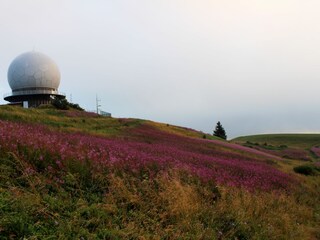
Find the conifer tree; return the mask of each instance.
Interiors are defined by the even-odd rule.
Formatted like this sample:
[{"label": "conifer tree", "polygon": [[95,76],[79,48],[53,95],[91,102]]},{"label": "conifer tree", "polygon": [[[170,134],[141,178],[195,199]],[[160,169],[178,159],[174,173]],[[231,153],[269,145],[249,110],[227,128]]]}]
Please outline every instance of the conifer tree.
[{"label": "conifer tree", "polygon": [[214,131],[213,134],[215,136],[219,137],[223,139],[227,139],[227,136],[225,130],[221,124],[220,121],[218,121]]}]

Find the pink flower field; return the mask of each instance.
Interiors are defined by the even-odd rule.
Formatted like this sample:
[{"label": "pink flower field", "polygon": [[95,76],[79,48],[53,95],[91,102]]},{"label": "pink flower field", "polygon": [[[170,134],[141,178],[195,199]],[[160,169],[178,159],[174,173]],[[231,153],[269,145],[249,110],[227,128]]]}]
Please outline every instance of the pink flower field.
[{"label": "pink flower field", "polygon": [[311,151],[318,157],[320,157],[320,147],[316,146],[315,146],[311,148]]},{"label": "pink flower field", "polygon": [[295,182],[294,178],[268,164],[268,160],[280,160],[271,155],[234,144],[229,144],[225,142],[191,138],[176,135],[162,131],[148,124],[144,124],[136,128],[130,129],[116,138],[109,138],[79,133],[68,133],[51,130],[41,125],[34,125],[4,121],[0,121],[0,150],[12,152],[23,159],[26,149],[33,152],[37,162],[46,161],[50,158],[53,166],[46,166],[45,171],[53,167],[63,170],[67,161],[71,159],[80,162],[89,162],[96,171],[107,168],[112,169],[120,168],[135,173],[143,172],[151,177],[159,172],[163,172],[173,169],[184,171],[193,176],[197,176],[203,181],[213,181],[218,185],[242,187],[250,191],[261,190],[265,191],[278,190],[290,190],[293,182]]}]

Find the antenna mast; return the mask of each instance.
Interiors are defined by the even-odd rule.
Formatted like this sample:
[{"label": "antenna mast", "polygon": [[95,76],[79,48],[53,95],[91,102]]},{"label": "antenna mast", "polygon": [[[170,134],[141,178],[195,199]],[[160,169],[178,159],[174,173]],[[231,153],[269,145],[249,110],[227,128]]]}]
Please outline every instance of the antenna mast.
[{"label": "antenna mast", "polygon": [[98,104],[101,102],[101,99],[99,99],[97,93],[96,96],[96,112],[98,115],[100,111],[99,107],[102,105]]}]

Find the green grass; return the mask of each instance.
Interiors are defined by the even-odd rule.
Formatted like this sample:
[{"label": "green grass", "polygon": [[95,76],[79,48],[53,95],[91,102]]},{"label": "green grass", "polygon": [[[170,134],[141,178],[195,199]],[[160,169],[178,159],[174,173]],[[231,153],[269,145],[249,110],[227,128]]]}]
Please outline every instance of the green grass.
[{"label": "green grass", "polygon": [[152,239],[309,239],[320,234],[317,230],[317,217],[312,209],[317,207],[319,200],[319,182],[312,178],[314,188],[308,190],[304,187],[300,188],[292,195],[275,192],[267,193],[263,192],[251,193],[241,189],[228,188],[221,186],[216,186],[212,183],[203,183],[181,171],[173,171],[168,174],[159,174],[152,179],[142,178],[128,172],[110,169],[106,169],[97,174],[90,171],[90,165],[82,165],[76,162],[71,162],[65,175],[59,175],[61,182],[54,181],[55,177],[49,173],[39,170],[28,174],[27,167],[30,163],[11,154],[0,153],[0,239]]},{"label": "green grass", "polygon": [[[135,119],[126,119],[126,120],[101,116],[92,114],[87,115],[86,113],[74,110],[72,111],[66,111],[49,108],[37,109],[25,109],[14,106],[0,106],[0,119],[12,121],[29,123],[34,124],[43,124],[60,131],[73,132],[81,132],[109,137],[115,137],[125,133],[128,129],[137,127],[146,121],[143,120]],[[76,117],[72,115],[76,113]]]},{"label": "green grass", "polygon": [[[36,124],[37,123],[44,124],[48,126],[59,130],[73,132],[81,132],[109,137],[116,137],[126,135],[128,130],[141,126],[143,124],[149,124],[161,130],[175,134],[185,136],[210,139],[215,140],[221,140],[221,139],[206,133],[201,132],[194,130],[176,126],[144,120],[131,118],[127,119],[105,117],[92,114],[87,116],[85,112],[81,112],[74,110],[65,111],[61,110],[57,110],[51,107],[40,108],[36,109],[24,109],[20,107],[4,105],[0,107],[0,119],[4,120]],[[78,116],[71,116],[73,112]]]},{"label": "green grass", "polygon": [[260,150],[285,158],[290,159],[297,159],[307,161],[318,161],[319,157],[313,152],[311,148],[320,146],[320,134],[265,134],[261,135],[256,135],[239,137],[232,140],[232,142]]},{"label": "green grass", "polygon": [[223,141],[223,139],[217,137],[206,133],[201,132],[191,129],[173,125],[160,123],[149,121],[147,123],[163,131],[179,135],[197,138],[200,138],[214,140],[219,140]]},{"label": "green grass", "polygon": [[[49,165],[53,157],[45,154],[43,162],[34,160],[39,158],[37,149],[22,150],[23,154],[19,157],[12,153],[4,151],[0,148],[0,239],[158,239],[308,239],[320,239],[320,177],[312,174],[307,176],[293,172],[295,167],[304,166],[304,162],[296,160],[273,161],[274,166],[292,175],[298,180],[296,188],[289,193],[279,192],[250,192],[246,190],[217,185],[213,182],[204,182],[180,169],[173,169],[167,173],[159,172],[152,178],[145,176],[143,172],[136,174],[127,169],[107,168],[95,173],[89,161],[80,162],[70,159],[66,162],[64,171],[49,172],[44,170],[44,165]],[[11,106],[0,106],[0,119],[33,124],[43,124],[58,131],[80,132],[112,138],[117,137],[126,137],[131,130],[147,124],[166,132],[188,137],[218,139],[204,133],[176,126],[137,119],[121,119],[80,115],[71,117],[69,111],[59,111],[50,108],[38,109],[24,109]],[[248,141],[262,145],[266,142],[265,151],[282,151],[281,146],[307,148],[319,144],[320,135],[260,135],[240,138],[233,140],[243,144]],[[255,154],[243,152],[243,157]],[[219,147],[220,151],[228,151],[223,147]]]},{"label": "green grass", "polygon": [[240,143],[245,143],[248,141],[254,143],[264,144],[265,143],[278,146],[285,145],[293,147],[305,148],[309,148],[313,146],[320,146],[320,134],[264,134],[262,135],[256,135],[239,137],[232,140],[233,142]]}]

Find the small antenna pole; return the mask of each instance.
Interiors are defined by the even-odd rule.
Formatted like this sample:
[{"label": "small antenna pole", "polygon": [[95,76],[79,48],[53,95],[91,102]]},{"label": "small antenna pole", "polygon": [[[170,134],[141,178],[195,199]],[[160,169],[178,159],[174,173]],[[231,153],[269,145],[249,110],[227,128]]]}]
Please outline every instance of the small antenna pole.
[{"label": "small antenna pole", "polygon": [[99,108],[101,105],[99,104],[101,101],[98,97],[97,93],[96,95],[96,112],[98,115],[100,111]]}]

